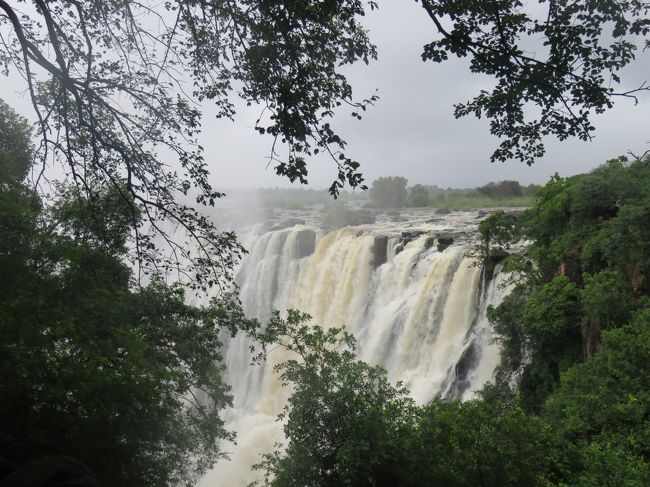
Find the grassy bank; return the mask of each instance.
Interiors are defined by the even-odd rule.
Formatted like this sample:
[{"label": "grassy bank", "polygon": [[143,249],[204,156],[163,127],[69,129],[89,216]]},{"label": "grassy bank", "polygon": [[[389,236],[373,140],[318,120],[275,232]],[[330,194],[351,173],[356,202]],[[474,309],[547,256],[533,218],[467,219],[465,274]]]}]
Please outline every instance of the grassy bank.
[{"label": "grassy bank", "polygon": [[533,205],[534,201],[534,196],[520,196],[501,198],[495,198],[484,195],[474,191],[452,191],[436,195],[430,197],[430,202],[429,206],[439,208],[448,208],[452,210],[468,210],[480,208],[509,207],[529,207]]}]

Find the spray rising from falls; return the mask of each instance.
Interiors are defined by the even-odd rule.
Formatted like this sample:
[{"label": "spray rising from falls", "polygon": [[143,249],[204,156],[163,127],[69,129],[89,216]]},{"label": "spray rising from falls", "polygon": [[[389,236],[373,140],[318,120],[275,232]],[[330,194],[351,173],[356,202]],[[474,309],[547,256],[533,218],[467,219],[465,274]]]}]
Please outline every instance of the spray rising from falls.
[{"label": "spray rising from falls", "polygon": [[[237,276],[241,299],[246,313],[264,322],[274,309],[294,308],[311,314],[313,322],[325,327],[344,326],[357,337],[359,355],[362,360],[386,368],[392,382],[402,381],[417,402],[423,404],[436,397],[466,399],[491,379],[498,361],[498,348],[493,342],[486,316],[487,305],[499,303],[508,290],[502,286],[503,276],[498,272],[486,286],[481,271],[466,255],[477,225],[473,215],[466,214],[429,223],[425,221],[394,224],[389,223],[346,228],[327,233],[302,225],[270,232],[254,231],[243,239],[250,251]],[[232,448],[230,461],[224,461],[202,481],[201,486],[243,486],[256,478],[250,467],[259,461],[259,454],[270,451],[281,438],[281,425],[275,421],[289,394],[272,371],[273,365],[285,359],[280,351],[269,357],[265,366],[252,367],[247,337],[237,336],[227,343],[226,363],[227,379],[232,386],[235,404],[226,421],[238,435],[237,446]],[[435,242],[441,232],[454,233],[456,242],[447,248]]]}]

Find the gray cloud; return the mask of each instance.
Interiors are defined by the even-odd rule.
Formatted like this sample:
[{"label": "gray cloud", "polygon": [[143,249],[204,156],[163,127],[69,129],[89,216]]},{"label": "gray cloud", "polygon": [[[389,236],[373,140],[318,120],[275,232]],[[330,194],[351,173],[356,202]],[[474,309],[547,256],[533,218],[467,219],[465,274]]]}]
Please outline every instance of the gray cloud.
[{"label": "gray cloud", "polygon": [[[379,60],[369,66],[353,66],[348,72],[357,97],[364,98],[379,90],[380,101],[359,121],[342,112],[333,124],[349,143],[348,153],[362,163],[362,170],[368,182],[380,176],[402,175],[408,178],[410,184],[421,183],[457,187],[472,187],[492,180],[517,179],[524,183],[543,183],[556,172],[566,176],[588,171],[608,159],[629,151],[644,152],[650,139],[649,96],[643,96],[636,107],[630,100],[619,100],[614,109],[595,118],[596,136],[592,142],[547,140],[547,156],[531,167],[518,162],[490,163],[489,157],[499,141],[489,134],[487,121],[470,118],[453,119],[453,104],[470,98],[481,88],[489,86],[490,80],[470,73],[465,60],[452,59],[443,64],[423,63],[420,58],[422,46],[436,36],[429,21],[416,2],[384,2],[379,11],[368,14],[367,25],[379,49]],[[241,187],[264,186],[289,186],[288,182],[274,175],[271,167],[265,169],[269,140],[247,131],[253,125],[258,112],[248,110],[241,114],[236,127],[225,127],[221,124],[210,123],[210,143],[205,144],[211,157],[214,181],[225,186]],[[622,74],[626,87],[634,87],[650,77],[650,53],[645,52]],[[314,158],[310,168],[310,187],[323,188],[335,177],[334,164],[325,158]]]},{"label": "gray cloud", "polygon": [[[407,177],[410,184],[420,183],[457,187],[472,187],[492,180],[517,179],[524,183],[541,183],[554,173],[569,175],[587,171],[606,160],[631,150],[640,153],[650,147],[650,96],[643,96],[636,107],[630,100],[619,100],[615,108],[595,119],[596,138],[589,143],[573,140],[562,142],[547,140],[547,155],[530,168],[517,161],[491,164],[488,158],[499,142],[489,134],[487,121],[470,118],[454,120],[453,103],[470,99],[480,88],[489,86],[490,80],[470,73],[466,61],[453,59],[443,64],[423,63],[420,58],[422,46],[435,37],[432,26],[419,5],[412,1],[382,2],[380,10],[367,14],[367,26],[379,49],[379,60],[368,66],[360,65],[347,68],[357,98],[366,98],[379,89],[380,101],[358,122],[347,112],[341,112],[333,124],[348,142],[348,154],[362,163],[362,170],[368,182],[380,176],[399,175]],[[260,111],[258,107],[246,107],[240,104],[236,121],[216,120],[209,105],[205,105],[204,130],[201,140],[210,166],[212,183],[221,188],[291,186],[286,179],[276,176],[271,166],[266,167],[272,140],[254,132],[253,127]],[[11,78],[2,80],[2,97],[24,115],[33,118],[21,81]],[[316,157],[310,163],[310,188],[326,188],[336,175],[334,163],[325,157]],[[625,88],[635,87],[650,77],[650,52],[640,54],[636,62],[624,71]]]}]

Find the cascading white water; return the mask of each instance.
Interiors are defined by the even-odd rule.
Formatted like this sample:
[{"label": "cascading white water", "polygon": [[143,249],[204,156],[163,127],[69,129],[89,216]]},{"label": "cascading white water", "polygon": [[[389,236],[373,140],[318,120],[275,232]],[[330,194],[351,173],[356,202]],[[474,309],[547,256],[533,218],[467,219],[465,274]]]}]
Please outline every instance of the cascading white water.
[{"label": "cascading white water", "polygon": [[[487,306],[498,303],[508,291],[502,287],[503,277],[498,270],[487,288],[481,280],[481,270],[466,256],[476,224],[474,215],[458,215],[442,219],[349,227],[328,234],[304,225],[268,232],[256,229],[243,239],[250,251],[237,276],[243,307],[249,315],[265,321],[273,309],[295,308],[311,314],[313,322],[325,327],[344,326],[357,337],[359,355],[362,360],[385,367],[392,382],[402,381],[417,402],[423,404],[436,397],[467,398],[491,379],[498,361],[498,351],[486,319]],[[199,484],[204,487],[246,485],[258,477],[251,467],[282,438],[282,427],[275,419],[289,395],[272,371],[273,364],[285,359],[280,350],[270,357],[264,366],[252,366],[247,337],[238,336],[226,343],[226,374],[233,391],[235,405],[226,418],[229,428],[237,432],[237,444],[230,447],[230,461],[222,461]],[[451,232],[461,236],[454,245],[441,251],[437,249],[432,236]]]}]

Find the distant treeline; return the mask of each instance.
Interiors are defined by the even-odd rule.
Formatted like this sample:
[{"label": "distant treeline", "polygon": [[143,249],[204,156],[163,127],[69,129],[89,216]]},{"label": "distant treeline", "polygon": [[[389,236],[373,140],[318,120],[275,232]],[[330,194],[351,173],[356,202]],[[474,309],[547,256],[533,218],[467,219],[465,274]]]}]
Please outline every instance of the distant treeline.
[{"label": "distant treeline", "polygon": [[373,182],[369,192],[370,205],[377,208],[428,207],[446,207],[452,209],[467,209],[483,207],[508,206],[531,206],[533,197],[539,189],[539,185],[522,186],[519,182],[511,180],[492,182],[474,189],[444,189],[434,185],[426,185],[418,184],[408,187],[406,178],[397,176],[379,178]]},{"label": "distant treeline", "polygon": [[[518,181],[508,180],[488,183],[482,187],[462,189],[444,188],[434,185],[415,184],[409,187],[407,179],[399,175],[375,179],[368,192],[354,192],[342,191],[339,197],[340,201],[363,201],[368,208],[443,207],[460,210],[484,207],[509,206],[531,206],[533,197],[541,186],[532,184],[524,187]],[[330,194],[325,190],[282,188],[264,188],[256,191],[260,206],[268,208],[301,209],[305,207],[317,205],[330,205],[332,202]]]}]

